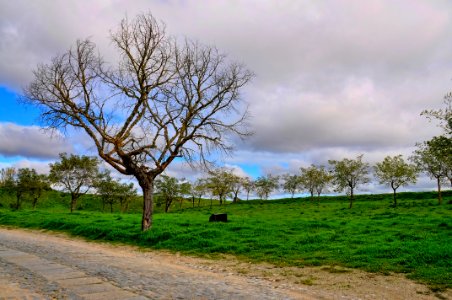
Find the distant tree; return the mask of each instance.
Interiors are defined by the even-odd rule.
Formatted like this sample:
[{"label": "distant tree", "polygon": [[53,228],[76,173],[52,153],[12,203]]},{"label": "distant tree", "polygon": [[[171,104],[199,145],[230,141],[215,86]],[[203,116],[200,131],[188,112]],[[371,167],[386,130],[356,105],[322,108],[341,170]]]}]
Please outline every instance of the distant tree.
[{"label": "distant tree", "polygon": [[128,211],[129,205],[132,199],[136,198],[138,195],[133,183],[128,183],[130,184],[124,183],[119,183],[117,187],[115,188],[117,189],[116,194],[117,197],[121,208],[121,212],[123,213]]},{"label": "distant tree", "polygon": [[339,192],[346,190],[350,198],[350,203],[349,208],[352,208],[354,197],[354,191],[359,184],[366,184],[370,180],[368,176],[369,172],[369,164],[362,161],[363,155],[359,155],[356,159],[348,159],[346,158],[340,161],[334,160],[329,160],[333,173],[333,181],[336,186],[336,191]]},{"label": "distant tree", "polygon": [[430,141],[427,141],[428,146],[434,151],[439,160],[443,162],[445,171],[444,169],[445,176],[450,182],[452,187],[452,138],[445,135],[432,138]]},{"label": "distant tree", "polygon": [[282,178],[283,178],[283,187],[284,191],[290,194],[291,194],[291,198],[294,198],[295,192],[296,194],[299,190],[301,186],[301,180],[300,176],[296,175],[285,174]]},{"label": "distant tree", "polygon": [[420,144],[417,144],[417,148],[414,153],[410,159],[417,165],[419,169],[429,175],[433,179],[437,180],[438,202],[440,205],[442,202],[441,185],[444,180],[448,177],[448,173],[450,169],[450,157],[445,156],[451,149],[444,149],[443,146],[450,143],[447,138],[443,137],[435,137],[431,140]]},{"label": "distant tree", "polygon": [[180,194],[178,198],[179,202],[179,208],[182,208],[182,204],[186,197],[190,195],[191,195],[191,188],[192,190],[191,183],[188,181],[184,181],[180,183]]},{"label": "distant tree", "polygon": [[324,166],[318,166],[317,169],[317,178],[315,186],[315,190],[317,194],[317,197],[319,200],[321,193],[328,189],[328,187],[333,179],[333,176],[326,170]]},{"label": "distant tree", "polygon": [[195,207],[195,200],[197,197],[198,201],[198,208],[200,205],[201,199],[207,192],[208,187],[207,186],[206,179],[200,178],[199,178],[191,185],[191,189],[192,201],[193,207]]},{"label": "distant tree", "polygon": [[399,187],[407,185],[411,183],[416,183],[416,180],[418,171],[416,166],[405,162],[401,154],[393,157],[389,156],[385,157],[383,161],[379,163],[377,163],[374,167],[375,174],[378,179],[380,184],[389,184],[393,190],[394,207],[398,206],[397,205],[396,192]]},{"label": "distant tree", "polygon": [[24,100],[41,108],[43,122],[51,128],[59,129],[69,127],[81,128],[92,139],[99,156],[119,172],[136,178],[143,192],[143,209],[141,226],[142,232],[152,227],[154,180],[177,158],[183,158],[191,164],[209,165],[210,154],[216,150],[226,153],[232,152],[231,134],[243,138],[249,135],[246,122],[247,116],[246,106],[242,104],[241,90],[254,75],[243,66],[230,60],[216,49],[187,39],[183,42],[166,34],[165,27],[150,14],[141,14],[133,19],[124,18],[116,30],[111,32],[111,45],[117,52],[117,61],[108,65],[100,55],[94,43],[89,40],[78,41],[70,50],[53,58],[49,64],[40,64],[34,72],[33,80],[24,91]]},{"label": "distant tree", "polygon": [[94,187],[96,188],[97,192],[101,198],[102,202],[102,210],[104,210],[106,205],[110,205],[110,212],[113,213],[113,206],[115,203],[119,203],[121,212],[127,211],[131,199],[137,196],[136,191],[132,183],[128,184],[119,182],[119,181],[112,178],[110,172],[106,171],[102,177],[97,180]]},{"label": "distant tree", "polygon": [[231,174],[231,180],[232,200],[233,198],[232,203],[237,203],[239,200],[238,195],[240,192],[243,186],[243,178],[237,175],[233,174]]},{"label": "distant tree", "polygon": [[316,192],[319,200],[321,193],[322,193],[330,183],[333,178],[330,173],[326,170],[324,166],[311,165],[310,167],[306,168],[300,168],[301,173],[300,178],[300,182],[301,186],[309,192],[311,196],[312,200]]},{"label": "distant tree", "polygon": [[25,188],[19,182],[19,172],[23,173],[22,169],[17,170],[15,169],[10,168],[9,173],[3,182],[3,188],[8,194],[13,195],[14,195],[16,199],[16,203],[9,206],[14,209],[20,209],[22,205],[22,200],[23,196],[25,193]]},{"label": "distant tree", "polygon": [[[207,186],[211,193],[213,197],[218,197],[220,206],[225,202],[227,197],[232,193],[234,176],[232,173],[232,170],[225,168],[220,168],[213,170],[209,171],[209,175],[206,179]],[[211,205],[212,207],[212,200]]]},{"label": "distant tree", "polygon": [[11,185],[11,181],[12,183],[15,179],[16,173],[16,169],[11,167],[9,168],[2,168],[0,171],[0,188],[6,186]]},{"label": "distant tree", "polygon": [[440,123],[440,127],[442,127],[448,135],[452,135],[452,93],[450,93],[445,96],[444,103],[446,107],[441,109],[433,110],[425,110],[420,114],[426,116],[429,120],[433,119],[437,119]]},{"label": "distant tree", "polygon": [[267,200],[272,192],[279,188],[279,178],[280,177],[269,174],[266,176],[262,176],[257,178],[254,184],[255,186],[256,192],[259,197],[259,198]]},{"label": "distant tree", "polygon": [[157,178],[155,182],[156,186],[156,190],[160,195],[163,199],[165,204],[165,212],[168,212],[173,202],[177,200],[180,196],[181,192],[181,184],[177,178],[162,174]]},{"label": "distant tree", "polygon": [[38,201],[42,194],[46,189],[50,189],[48,181],[46,175],[38,174],[35,169],[23,168],[18,170],[18,174],[17,178],[18,182],[18,188],[32,199],[32,206],[33,210],[35,209]]},{"label": "distant tree", "polygon": [[88,192],[92,188],[102,175],[99,171],[98,165],[99,161],[93,157],[73,155],[74,154],[67,155],[65,152],[60,155],[60,161],[50,164],[50,170],[49,179],[51,183],[62,188],[71,195],[70,211],[72,212],[76,207],[77,201],[80,197]]},{"label": "distant tree", "polygon": [[255,186],[254,181],[253,181],[248,177],[246,177],[242,179],[242,185],[243,189],[246,193],[247,197],[246,200],[249,200],[249,194],[254,190]]},{"label": "distant tree", "polygon": [[314,198],[314,194],[316,190],[316,186],[318,181],[318,170],[316,166],[312,165],[308,168],[300,168],[301,173],[300,180],[300,184],[303,189],[307,190],[310,194],[312,199]]},{"label": "distant tree", "polygon": [[120,184],[112,178],[110,172],[106,172],[105,175],[97,179],[93,186],[96,188],[97,192],[100,197],[102,201],[102,211],[104,211],[106,205],[110,205],[110,212],[113,213],[113,205],[119,200],[116,196],[117,190],[117,186]]}]

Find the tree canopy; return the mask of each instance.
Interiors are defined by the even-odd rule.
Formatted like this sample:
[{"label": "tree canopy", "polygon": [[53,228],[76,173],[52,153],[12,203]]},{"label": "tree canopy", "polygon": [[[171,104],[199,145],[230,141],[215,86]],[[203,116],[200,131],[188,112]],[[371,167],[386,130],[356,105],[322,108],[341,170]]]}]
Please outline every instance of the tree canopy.
[{"label": "tree canopy", "polygon": [[247,110],[242,101],[240,90],[252,79],[252,73],[242,65],[231,61],[215,47],[206,46],[188,39],[181,43],[166,34],[164,25],[149,14],[141,14],[130,21],[127,17],[121,21],[116,31],[111,32],[112,45],[119,55],[120,60],[109,64],[99,53],[94,43],[88,39],[78,40],[70,50],[53,58],[49,64],[40,64],[34,72],[34,79],[24,90],[24,101],[41,107],[43,121],[49,128],[64,129],[70,126],[83,129],[93,142],[100,157],[122,174],[135,176],[143,192],[142,230],[148,230],[152,224],[153,200],[153,184],[156,177],[160,174],[179,156],[191,164],[198,163],[209,165],[211,152],[217,150],[226,153],[232,151],[229,135],[237,135],[243,138],[250,134],[246,127]]},{"label": "tree canopy", "polygon": [[268,200],[270,194],[275,190],[279,188],[279,178],[278,176],[274,176],[270,174],[265,175],[267,176],[261,176],[256,179],[254,183],[254,185],[257,195],[262,199]]},{"label": "tree canopy", "polygon": [[100,173],[98,166],[99,162],[96,157],[82,156],[71,154],[62,153],[60,156],[60,161],[50,164],[49,180],[55,185],[60,187],[71,195],[71,200],[70,209],[72,213],[76,207],[77,201],[80,196],[87,193],[96,183],[103,174]]},{"label": "tree canopy", "polygon": [[363,155],[359,155],[356,159],[351,159],[345,158],[339,161],[335,160],[329,160],[330,165],[332,166],[333,176],[333,181],[336,186],[336,191],[340,192],[346,190],[348,195],[350,196],[350,203],[349,207],[352,208],[354,197],[354,191],[359,184],[365,184],[369,182],[370,178],[368,177],[369,171],[369,164],[362,161]]},{"label": "tree canopy", "polygon": [[378,179],[380,184],[389,184],[393,190],[393,194],[394,206],[397,206],[396,190],[400,187],[407,185],[411,183],[416,183],[417,175],[418,171],[416,166],[409,164],[405,162],[401,154],[393,157],[389,156],[385,157],[383,161],[379,163],[377,163],[374,167],[375,174]]}]

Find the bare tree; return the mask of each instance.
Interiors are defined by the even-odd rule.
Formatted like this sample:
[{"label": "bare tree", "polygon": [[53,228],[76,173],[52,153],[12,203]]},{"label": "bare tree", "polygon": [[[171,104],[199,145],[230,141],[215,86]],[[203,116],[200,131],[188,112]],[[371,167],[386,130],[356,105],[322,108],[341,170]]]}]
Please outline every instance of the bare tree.
[{"label": "bare tree", "polygon": [[111,34],[113,45],[120,55],[120,61],[115,65],[106,63],[97,53],[94,43],[88,40],[77,41],[75,47],[64,54],[57,56],[48,64],[40,65],[34,73],[34,79],[24,91],[24,100],[42,107],[42,119],[49,128],[65,128],[69,126],[83,129],[94,142],[99,156],[121,173],[135,176],[143,192],[143,210],[141,226],[143,232],[152,226],[154,180],[177,157],[182,157],[192,164],[208,165],[210,155],[215,149],[226,154],[233,150],[228,140],[229,134],[236,134],[242,137],[249,135],[246,126],[247,111],[241,101],[240,89],[252,78],[252,73],[239,64],[231,62],[214,47],[208,47],[188,40],[181,45],[166,35],[164,25],[158,22],[149,14],[142,14],[131,20],[123,19],[117,31]]}]

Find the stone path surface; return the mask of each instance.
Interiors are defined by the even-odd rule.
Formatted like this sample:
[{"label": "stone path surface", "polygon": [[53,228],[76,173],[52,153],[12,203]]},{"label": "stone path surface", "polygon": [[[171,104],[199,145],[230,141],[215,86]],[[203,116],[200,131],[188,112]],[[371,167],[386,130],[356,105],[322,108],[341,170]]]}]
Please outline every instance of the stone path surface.
[{"label": "stone path surface", "polygon": [[152,253],[130,252],[79,240],[73,241],[66,238],[22,232],[18,235],[16,230],[0,229],[0,284],[4,284],[0,291],[0,299],[128,299],[132,300],[149,299],[312,299],[308,296],[304,297],[300,292],[273,288],[264,280],[240,278],[231,274],[220,274],[180,266],[158,256],[153,257]]},{"label": "stone path surface", "polygon": [[448,290],[440,293],[434,293],[425,286],[406,279],[402,274],[384,275],[331,266],[298,268],[294,267],[280,267],[268,264],[255,264],[230,257],[218,260],[212,260],[190,257],[159,251],[145,251],[136,247],[90,242],[63,234],[32,230],[15,229],[0,227],[0,299],[105,299],[109,300],[124,299],[301,299],[452,299],[452,291]]}]

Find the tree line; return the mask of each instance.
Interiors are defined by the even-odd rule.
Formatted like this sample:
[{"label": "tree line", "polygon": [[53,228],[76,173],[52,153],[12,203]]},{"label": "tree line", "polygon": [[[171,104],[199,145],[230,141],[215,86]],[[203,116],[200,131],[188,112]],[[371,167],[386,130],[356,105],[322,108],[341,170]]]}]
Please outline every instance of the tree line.
[{"label": "tree line", "polygon": [[[415,184],[420,173],[424,173],[436,181],[438,194],[438,204],[442,203],[441,187],[448,181],[452,187],[452,108],[452,94],[445,96],[445,108],[436,110],[426,110],[421,113],[429,119],[437,119],[444,130],[443,134],[418,144],[413,154],[406,161],[402,155],[387,156],[371,168],[369,164],[364,161],[362,154],[353,159],[347,158],[340,160],[329,160],[329,167],[313,164],[308,167],[301,167],[299,174],[287,174],[280,176],[276,176],[269,174],[259,177],[255,180],[234,174],[233,169],[220,168],[209,171],[206,177],[198,179],[193,183],[165,175],[156,180],[156,190],[163,194],[165,199],[181,199],[185,196],[192,197],[194,207],[196,197],[199,205],[201,197],[206,196],[218,199],[221,206],[229,198],[233,203],[237,202],[239,193],[246,195],[246,201],[253,192],[259,199],[268,199],[271,193],[281,190],[293,196],[301,192],[308,192],[313,199],[316,194],[318,199],[323,192],[345,192],[349,197],[349,207],[352,208],[356,189],[361,185],[370,183],[372,171],[379,184],[387,185],[392,189],[393,197],[393,206],[397,207],[397,191],[400,187]],[[171,202],[167,202],[166,212]]]},{"label": "tree line", "polygon": [[35,169],[25,168],[5,168],[0,170],[0,188],[15,197],[16,202],[10,206],[14,209],[20,209],[24,200],[31,199],[34,210],[39,199],[45,190],[51,190],[52,186],[57,189],[66,192],[70,195],[70,203],[69,208],[72,213],[77,207],[77,202],[82,195],[91,192],[99,196],[102,202],[102,211],[108,205],[112,213],[115,202],[119,204],[123,212],[127,211],[130,201],[138,195],[132,183],[122,183],[118,180],[113,178],[108,170],[101,171],[99,167],[99,160],[94,157],[62,153],[60,156],[60,160],[50,165],[50,171],[48,175],[38,174]]}]

